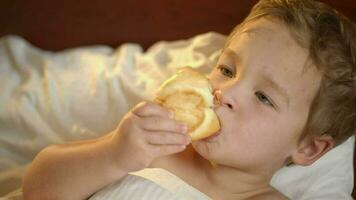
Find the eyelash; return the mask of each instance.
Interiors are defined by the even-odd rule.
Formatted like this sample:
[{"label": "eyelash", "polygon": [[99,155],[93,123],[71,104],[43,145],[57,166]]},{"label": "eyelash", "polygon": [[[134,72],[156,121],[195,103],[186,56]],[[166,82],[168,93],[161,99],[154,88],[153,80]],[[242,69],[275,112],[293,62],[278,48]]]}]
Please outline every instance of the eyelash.
[{"label": "eyelash", "polygon": [[[226,76],[230,78],[234,78],[235,76],[234,72],[232,70],[231,71],[229,67],[223,65],[219,65],[218,68],[218,69],[223,76]],[[225,74],[227,73],[231,73],[229,75]]]},{"label": "eyelash", "polygon": [[270,106],[274,108],[275,108],[274,104],[272,102],[269,97],[262,92],[258,91],[256,92],[255,93],[255,94],[259,101],[268,106]]},{"label": "eyelash", "polygon": [[[262,92],[260,91],[256,91],[255,94],[259,101],[264,104],[268,106],[275,107],[273,103],[272,102],[269,97]],[[230,78],[234,78],[235,76],[235,74],[229,68],[229,67],[222,65],[220,65],[219,64],[218,69],[223,76],[226,76]]]}]

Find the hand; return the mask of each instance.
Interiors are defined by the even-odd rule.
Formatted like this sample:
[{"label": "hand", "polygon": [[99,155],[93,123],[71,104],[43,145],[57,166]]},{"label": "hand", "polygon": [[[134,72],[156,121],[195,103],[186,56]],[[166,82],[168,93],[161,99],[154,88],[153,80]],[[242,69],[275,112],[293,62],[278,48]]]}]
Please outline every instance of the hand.
[{"label": "hand", "polygon": [[156,158],[180,152],[184,150],[185,148],[191,141],[190,137],[187,133],[187,127],[186,125],[174,120],[170,111],[163,107],[157,104],[149,102],[142,102],[134,107],[133,109],[124,116],[118,127],[115,131],[111,139],[111,147],[112,156],[116,165],[122,170],[126,172],[131,172],[140,170],[149,166],[152,161]]}]

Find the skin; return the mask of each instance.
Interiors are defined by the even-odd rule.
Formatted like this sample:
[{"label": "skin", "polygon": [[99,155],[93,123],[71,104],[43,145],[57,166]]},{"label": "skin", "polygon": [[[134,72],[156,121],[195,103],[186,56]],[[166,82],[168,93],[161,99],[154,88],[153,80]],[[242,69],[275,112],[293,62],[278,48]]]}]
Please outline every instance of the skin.
[{"label": "skin", "polygon": [[285,164],[287,160],[292,160],[295,164],[310,165],[332,147],[332,138],[324,136],[300,138],[308,117],[310,105],[320,85],[321,75],[314,66],[306,66],[309,51],[300,47],[291,36],[287,28],[277,21],[269,19],[260,19],[245,26],[243,30],[235,35],[223,51],[216,68],[208,75],[214,89],[215,109],[221,124],[221,130],[213,136],[202,140],[191,142],[185,125],[174,120],[170,112],[166,109],[154,103],[144,102],[138,105],[125,115],[115,130],[101,138],[69,144],[51,146],[42,151],[36,158],[25,175],[23,187],[25,199],[85,199],[103,187],[123,177],[128,173],[148,167],[159,167],[168,170],[213,199],[231,200],[288,199],[269,185],[272,175]]},{"label": "skin", "polygon": [[[165,167],[215,199],[252,199],[257,198],[258,194],[264,194],[262,199],[266,199],[266,194],[270,194],[272,199],[286,199],[268,185],[273,174],[284,165],[288,159],[298,158],[316,153],[310,147],[310,140],[299,141],[308,116],[311,103],[320,85],[321,75],[314,66],[306,66],[309,51],[300,47],[291,36],[287,28],[273,20],[262,19],[246,26],[241,32],[234,36],[228,46],[224,49],[216,67],[209,75],[214,91],[216,106],[215,110],[221,122],[221,129],[217,136],[192,143],[194,149],[191,154],[198,153],[195,157],[191,155],[189,161],[195,162],[194,168],[184,165],[180,167]],[[331,141],[329,137],[323,148],[329,148]],[[300,164],[309,159],[305,157]],[[184,169],[184,174],[179,172]],[[200,182],[195,180],[206,180]]]},{"label": "skin", "polygon": [[[248,173],[258,174],[268,178],[275,171],[285,164],[286,160],[298,150],[300,137],[307,120],[311,103],[320,85],[321,76],[314,66],[305,67],[308,55],[308,51],[296,44],[286,28],[281,24],[263,19],[249,25],[239,34],[235,36],[220,58],[216,67],[209,76],[213,86],[217,103],[216,112],[222,124],[221,134],[209,140],[203,140],[193,143],[195,150],[206,159],[225,166],[238,166]],[[265,77],[274,81],[278,88],[274,87]]]}]

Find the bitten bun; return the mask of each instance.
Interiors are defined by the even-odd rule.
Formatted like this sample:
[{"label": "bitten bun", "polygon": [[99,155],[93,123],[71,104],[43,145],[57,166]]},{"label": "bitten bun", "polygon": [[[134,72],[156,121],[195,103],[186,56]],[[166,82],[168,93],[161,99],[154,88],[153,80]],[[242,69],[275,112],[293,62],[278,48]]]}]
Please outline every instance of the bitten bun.
[{"label": "bitten bun", "polygon": [[158,90],[155,102],[156,102],[172,111],[174,114],[174,119],[186,123],[188,126],[188,132],[193,140],[199,140],[207,137],[217,132],[220,128],[220,124],[217,116],[213,110],[213,100],[212,89],[209,80],[202,74],[188,67],[187,67],[180,70],[162,84]]}]

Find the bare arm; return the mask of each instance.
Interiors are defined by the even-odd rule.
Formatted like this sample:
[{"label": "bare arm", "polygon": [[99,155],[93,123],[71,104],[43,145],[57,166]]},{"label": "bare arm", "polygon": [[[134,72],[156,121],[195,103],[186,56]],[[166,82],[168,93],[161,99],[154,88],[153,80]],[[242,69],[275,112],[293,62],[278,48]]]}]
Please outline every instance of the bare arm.
[{"label": "bare arm", "polygon": [[35,199],[85,199],[98,190],[108,184],[125,176],[127,172],[122,171],[119,167],[116,167],[110,154],[110,140],[113,134],[109,134],[98,139],[62,145],[57,145],[48,147],[39,153],[25,175],[23,185],[23,189],[24,199],[28,200]]},{"label": "bare arm", "polygon": [[37,199],[35,200],[48,199],[55,200],[59,199],[68,200],[75,200],[86,199],[105,186],[125,176],[128,172],[137,171],[149,166],[157,158],[183,151],[185,147],[190,141],[189,135],[185,134],[186,128],[182,128],[182,124],[170,118],[170,112],[156,104],[150,103],[144,103],[138,105],[131,111],[127,113],[120,123],[117,129],[105,136],[97,139],[61,145],[50,146],[41,151],[32,163],[25,175],[23,183],[23,192],[25,200]]}]

